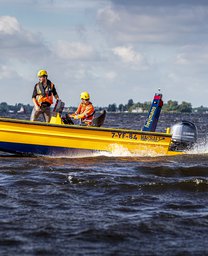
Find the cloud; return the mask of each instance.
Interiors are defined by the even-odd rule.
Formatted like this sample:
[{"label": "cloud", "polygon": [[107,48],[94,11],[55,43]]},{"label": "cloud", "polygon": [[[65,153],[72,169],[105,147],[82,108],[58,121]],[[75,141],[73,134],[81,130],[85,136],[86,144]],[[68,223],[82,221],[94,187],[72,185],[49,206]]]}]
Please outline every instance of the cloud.
[{"label": "cloud", "polygon": [[94,50],[93,50],[92,46],[79,42],[71,42],[59,40],[56,45],[55,47],[57,56],[62,59],[75,60],[89,60],[93,58],[95,54]]},{"label": "cloud", "polygon": [[47,57],[49,52],[49,48],[44,44],[44,40],[41,36],[24,29],[16,18],[12,16],[0,16],[0,47],[1,61],[5,60],[5,62],[9,62],[10,60],[25,61],[32,59],[37,61],[41,58]]},{"label": "cloud", "polygon": [[112,50],[114,54],[118,56],[124,63],[140,64],[142,63],[144,59],[142,55],[134,51],[132,46],[124,47],[126,46],[118,46],[120,47],[116,47]]},{"label": "cloud", "polygon": [[11,34],[19,33],[20,31],[20,25],[15,17],[5,16],[1,16],[0,19],[0,34],[4,34],[13,35]]},{"label": "cloud", "polygon": [[178,54],[176,57],[176,64],[182,65],[189,64],[190,63],[187,58],[185,54]]},{"label": "cloud", "polygon": [[[199,0],[156,0],[98,0],[81,0],[77,1],[59,0],[21,0],[17,1],[11,0],[0,0],[2,13],[8,13],[8,16],[0,16],[0,75],[1,83],[5,85],[1,100],[9,99],[15,101],[19,99],[18,92],[21,88],[22,92],[21,97],[30,102],[33,86],[37,79],[36,74],[38,69],[45,68],[49,73],[49,77],[57,86],[58,93],[73,106],[75,98],[79,102],[79,95],[82,90],[89,90],[94,95],[93,102],[102,105],[114,102],[118,103],[125,102],[130,98],[135,97],[134,101],[146,101],[154,90],[161,87],[166,97],[177,97],[182,100],[186,96],[187,101],[199,101],[207,102],[205,94],[201,96],[201,91],[207,87],[208,41],[208,31],[207,20],[208,14],[207,1]],[[188,89],[194,87],[198,82],[202,89],[194,94]],[[11,88],[15,88],[18,83],[18,90],[11,92]]]},{"label": "cloud", "polygon": [[120,18],[118,13],[114,10],[113,10],[112,6],[106,6],[105,8],[98,10],[97,15],[97,19],[104,23],[105,24],[109,26],[121,20],[120,19]]},{"label": "cloud", "polygon": [[104,77],[105,78],[108,80],[115,80],[113,79],[117,78],[117,73],[113,71],[110,71],[106,73]]},{"label": "cloud", "polygon": [[115,5],[120,6],[124,6],[133,7],[138,6],[138,5],[142,7],[149,6],[155,7],[168,6],[188,5],[208,5],[208,4],[207,0],[173,0],[156,0],[158,1],[152,0],[147,0],[149,1],[143,0],[127,0],[129,1],[123,0],[111,0],[111,2]]},{"label": "cloud", "polygon": [[4,65],[0,66],[0,80],[3,79],[4,79],[8,78],[13,77],[15,72],[10,68],[7,66]]},{"label": "cloud", "polygon": [[[103,30],[107,32],[112,41],[123,42],[135,44],[139,43],[168,44],[172,45],[188,43],[190,41],[198,42],[199,38],[196,34],[205,42],[207,41],[208,37],[206,33],[208,29],[207,24],[208,8],[200,5],[193,5],[191,8],[181,4],[180,9],[176,3],[172,6],[167,4],[161,5],[160,4],[152,6],[149,3],[145,4],[141,4],[142,1],[128,1],[128,4],[121,1],[113,1],[110,7],[104,8],[98,11],[97,18]],[[189,1],[185,1],[186,4]]]},{"label": "cloud", "polygon": [[41,10],[47,11],[58,12],[61,10],[62,11],[68,9],[81,9],[85,8],[88,9],[92,9],[101,4],[105,4],[105,3],[110,1],[108,0],[101,0],[97,1],[91,0],[80,0],[78,1],[60,0],[17,0],[19,1],[10,0],[0,0],[0,4],[10,4],[13,6],[18,5],[16,6],[21,6],[25,7],[25,6]]},{"label": "cloud", "polygon": [[176,58],[175,63],[179,65],[190,65],[195,66],[196,64],[199,66],[203,66],[208,64],[208,45],[204,44],[200,44],[202,45],[187,45],[183,47],[181,47],[180,51],[177,55]]}]

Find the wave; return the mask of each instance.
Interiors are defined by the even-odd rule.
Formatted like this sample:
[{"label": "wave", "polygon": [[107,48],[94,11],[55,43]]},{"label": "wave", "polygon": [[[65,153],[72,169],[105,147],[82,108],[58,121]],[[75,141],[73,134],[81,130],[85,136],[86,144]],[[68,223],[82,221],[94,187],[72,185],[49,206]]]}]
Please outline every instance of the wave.
[{"label": "wave", "polygon": [[208,142],[202,142],[204,141],[197,143],[192,149],[187,152],[189,154],[208,154]]}]

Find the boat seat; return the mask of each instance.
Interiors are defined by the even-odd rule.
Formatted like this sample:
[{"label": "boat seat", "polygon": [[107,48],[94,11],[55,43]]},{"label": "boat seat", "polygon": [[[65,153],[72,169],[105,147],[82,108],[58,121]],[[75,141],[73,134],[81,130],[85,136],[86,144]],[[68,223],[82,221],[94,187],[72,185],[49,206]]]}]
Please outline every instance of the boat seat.
[{"label": "boat seat", "polygon": [[62,120],[64,124],[67,124],[74,125],[74,123],[70,117],[69,117],[67,113],[64,118],[63,116],[62,119]]},{"label": "boat seat", "polygon": [[[99,115],[95,117],[94,118],[92,121],[91,127],[92,126],[99,127],[103,125],[106,115],[106,110],[104,110],[100,113],[99,114]],[[65,117],[62,117],[62,120],[64,124],[71,124],[73,125],[74,123],[68,115],[66,113]],[[79,124],[82,126],[86,126],[87,125],[83,123]]]},{"label": "boat seat", "polygon": [[103,110],[100,114],[99,116],[95,117],[92,121],[92,126],[94,126],[98,127],[102,126],[105,120],[106,114],[106,110]]},{"label": "boat seat", "polygon": [[65,103],[60,100],[56,100],[55,107],[54,105],[53,112],[62,114],[65,104]]}]

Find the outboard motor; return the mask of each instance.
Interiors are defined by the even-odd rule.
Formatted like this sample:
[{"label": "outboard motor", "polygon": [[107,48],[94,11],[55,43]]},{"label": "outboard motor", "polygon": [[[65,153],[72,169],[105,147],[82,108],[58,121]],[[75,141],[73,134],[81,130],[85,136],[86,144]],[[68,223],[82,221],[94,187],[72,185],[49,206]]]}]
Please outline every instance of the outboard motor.
[{"label": "outboard motor", "polygon": [[192,122],[186,121],[182,121],[178,123],[177,123],[171,127],[170,132],[172,135],[172,139],[171,150],[181,151],[184,150],[190,149],[196,143],[197,139],[197,130],[196,126]]}]

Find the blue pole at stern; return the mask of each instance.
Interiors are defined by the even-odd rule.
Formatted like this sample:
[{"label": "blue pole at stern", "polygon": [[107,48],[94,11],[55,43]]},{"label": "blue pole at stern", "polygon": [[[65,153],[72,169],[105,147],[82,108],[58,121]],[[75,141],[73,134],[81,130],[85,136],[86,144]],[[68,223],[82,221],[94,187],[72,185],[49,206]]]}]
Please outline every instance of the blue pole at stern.
[{"label": "blue pole at stern", "polygon": [[157,129],[156,128],[159,118],[162,106],[163,106],[162,95],[161,93],[155,93],[154,98],[151,105],[145,124],[142,130],[143,131],[148,131],[153,132]]}]

